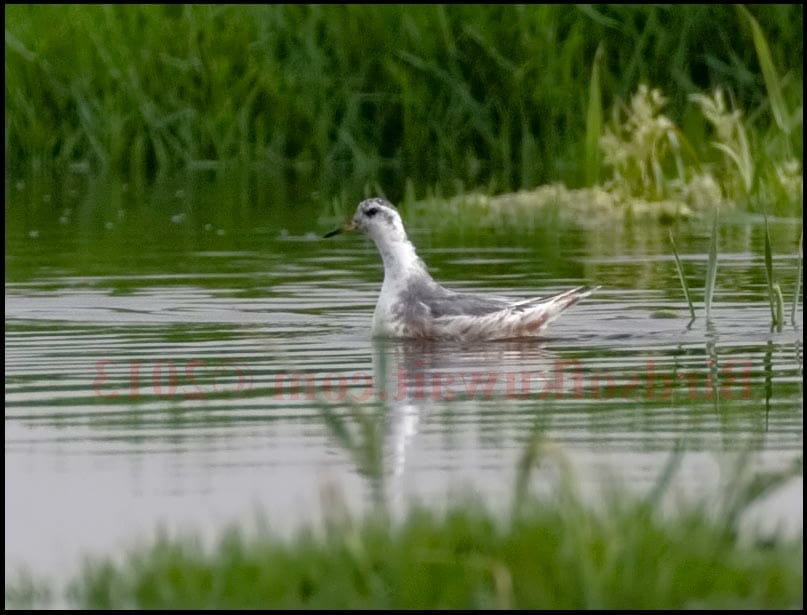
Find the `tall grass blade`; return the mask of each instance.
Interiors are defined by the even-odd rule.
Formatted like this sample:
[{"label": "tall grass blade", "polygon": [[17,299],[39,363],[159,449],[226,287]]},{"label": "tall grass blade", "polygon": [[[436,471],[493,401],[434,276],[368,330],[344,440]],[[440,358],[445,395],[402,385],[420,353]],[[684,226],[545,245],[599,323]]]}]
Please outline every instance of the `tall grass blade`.
[{"label": "tall grass blade", "polygon": [[797,461],[779,470],[749,472],[752,458],[746,451],[740,458],[734,467],[730,471],[725,490],[721,495],[720,509],[720,516],[731,527],[736,528],[742,514],[750,507],[803,472],[803,465]]},{"label": "tall grass blade", "polygon": [[764,217],[765,224],[764,260],[770,307],[773,326],[778,326],[776,302],[774,286],[772,263],[772,252],[768,224],[767,213]]},{"label": "tall grass blade", "polygon": [[533,468],[540,463],[547,452],[545,433],[545,425],[543,416],[537,415],[531,430],[528,441],[518,461],[516,468],[516,475],[511,508],[511,513],[514,518],[521,512],[529,496],[529,483]]},{"label": "tall grass blade", "polygon": [[675,444],[673,451],[655,483],[645,498],[645,502],[655,510],[659,510],[663,496],[667,493],[670,485],[679,471],[683,457],[684,449],[682,441],[678,440]]},{"label": "tall grass blade", "polygon": [[781,90],[781,82],[773,62],[771,52],[764,34],[758,22],[744,6],[737,6],[738,10],[743,14],[751,26],[754,44],[758,59],[763,75],[773,115],[777,124],[785,133],[789,133],[791,129],[791,120]]},{"label": "tall grass blade", "polygon": [[532,434],[517,463],[515,484],[513,492],[512,509],[512,515],[515,517],[520,513],[527,499],[529,490],[529,480],[534,466],[541,455],[541,446],[543,442],[539,434]]},{"label": "tall grass blade", "polygon": [[717,268],[717,239],[718,217],[718,213],[716,210],[713,224],[707,266],[707,273],[705,285],[704,302],[707,322],[710,320],[711,308],[712,300],[715,288]]},{"label": "tall grass blade", "polygon": [[797,270],[796,283],[791,311],[791,324],[795,327],[795,318],[798,301],[801,288],[802,273],[803,271],[803,231],[800,237],[798,259],[798,266]]},{"label": "tall grass blade", "polygon": [[354,456],[357,446],[343,418],[323,405],[320,408],[320,415],[324,423],[340,446]]},{"label": "tall grass blade", "polygon": [[[350,458],[357,472],[369,481],[370,491],[374,503],[378,510],[382,510],[385,504],[384,463],[383,456],[383,441],[378,431],[376,423],[371,413],[354,406],[345,419],[324,405],[320,405],[320,416],[337,443]],[[353,428],[349,427],[349,423],[353,423]],[[351,432],[359,432],[357,436]]]},{"label": "tall grass blade", "polygon": [[744,132],[741,125],[738,125],[737,135],[743,135],[740,139],[741,145],[745,144],[744,155],[735,151],[724,143],[712,142],[712,145],[724,153],[735,163],[743,181],[743,185],[747,194],[750,193],[753,186],[754,174],[754,167],[753,160],[747,147],[747,140],[743,141],[745,139]]},{"label": "tall grass blade", "polygon": [[774,282],[773,286],[775,307],[775,323],[778,331],[782,331],[784,320],[784,300],[780,285]]},{"label": "tall grass blade", "polygon": [[688,306],[693,321],[696,317],[694,307],[686,280],[681,262],[678,253],[672,232],[673,231],[669,231],[669,236],[673,251],[677,271]]},{"label": "tall grass blade", "polygon": [[596,50],[593,62],[589,90],[589,98],[586,119],[585,158],[586,185],[591,186],[599,184],[600,178],[600,150],[599,139],[602,134],[603,118],[600,78],[600,65],[603,52],[603,47],[601,43]]}]

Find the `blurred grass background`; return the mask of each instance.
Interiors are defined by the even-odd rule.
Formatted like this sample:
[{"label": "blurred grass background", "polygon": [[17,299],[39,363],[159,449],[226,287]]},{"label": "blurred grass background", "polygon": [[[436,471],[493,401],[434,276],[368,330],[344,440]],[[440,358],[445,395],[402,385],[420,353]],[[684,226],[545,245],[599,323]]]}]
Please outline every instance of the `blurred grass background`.
[{"label": "blurred grass background", "polygon": [[[720,158],[710,143],[714,131],[689,96],[721,87],[744,114],[754,155],[802,161],[802,126],[782,138],[778,130],[750,24],[735,7],[714,5],[376,6],[231,5],[51,6],[5,6],[6,182],[33,174],[84,173],[144,182],[178,171],[252,170],[276,182],[302,181],[326,193],[368,184],[383,185],[391,199],[402,197],[407,181],[418,193],[433,189],[450,193],[477,188],[492,194],[561,180],[572,188],[599,181],[599,156],[593,147],[604,118],[643,83],[660,88],[667,100],[665,110],[704,160]],[[801,5],[751,6],[781,79],[774,93],[800,114],[803,83],[803,9]]]}]

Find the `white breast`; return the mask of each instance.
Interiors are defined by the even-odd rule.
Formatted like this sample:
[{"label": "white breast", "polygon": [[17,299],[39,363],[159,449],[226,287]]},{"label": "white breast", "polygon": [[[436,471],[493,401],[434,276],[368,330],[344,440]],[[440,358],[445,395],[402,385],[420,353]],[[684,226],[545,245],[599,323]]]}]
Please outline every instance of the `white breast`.
[{"label": "white breast", "polygon": [[374,313],[372,327],[373,336],[396,337],[400,334],[401,323],[397,323],[394,310],[394,306],[397,300],[403,281],[397,278],[390,276],[385,276],[384,280]]}]

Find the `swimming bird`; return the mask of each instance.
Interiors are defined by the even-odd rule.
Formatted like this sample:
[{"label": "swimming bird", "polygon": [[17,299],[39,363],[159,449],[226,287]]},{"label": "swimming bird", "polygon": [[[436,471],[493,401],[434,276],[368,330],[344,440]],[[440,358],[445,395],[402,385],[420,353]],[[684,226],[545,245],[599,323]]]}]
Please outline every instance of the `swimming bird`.
[{"label": "swimming bird", "polygon": [[406,234],[401,217],[393,204],[382,198],[371,198],[360,202],[354,215],[348,223],[326,234],[325,238],[356,229],[363,231],[373,240],[381,256],[384,267],[384,279],[373,317],[372,332],[374,337],[471,340],[507,339],[538,336],[548,324],[567,308],[593,292],[596,288],[579,287],[544,298],[538,297],[516,302],[451,291],[434,281]]}]

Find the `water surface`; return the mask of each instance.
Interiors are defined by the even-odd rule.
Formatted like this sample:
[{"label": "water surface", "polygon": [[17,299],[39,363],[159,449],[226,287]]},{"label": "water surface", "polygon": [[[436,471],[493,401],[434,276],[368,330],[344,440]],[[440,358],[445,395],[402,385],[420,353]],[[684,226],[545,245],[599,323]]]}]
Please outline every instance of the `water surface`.
[{"label": "water surface", "polygon": [[[466,344],[373,342],[368,330],[383,271],[373,246],[362,237],[317,238],[334,220],[319,220],[323,207],[262,209],[248,198],[243,216],[225,217],[212,206],[196,210],[193,195],[175,193],[150,202],[108,198],[88,207],[86,197],[53,194],[46,204],[31,203],[42,196],[21,189],[7,199],[5,368],[6,568],[67,577],[85,552],[115,554],[162,527],[178,530],[199,529],[211,536],[227,522],[249,520],[258,508],[281,534],[317,518],[334,503],[333,492],[352,510],[364,510],[374,500],[396,509],[414,498],[440,506],[452,494],[471,491],[501,510],[511,498],[516,463],[532,433],[541,432],[557,453],[571,461],[581,484],[588,490],[615,478],[640,491],[653,483],[677,445],[685,449],[678,484],[689,493],[709,494],[725,479],[732,458],[751,451],[756,468],[781,469],[801,459],[803,442],[802,308],[781,332],[771,331],[762,256],[763,228],[755,218],[727,218],[721,227],[718,284],[711,324],[701,316],[690,325],[664,228],[640,227],[589,228],[585,225],[505,231],[436,232],[416,223],[410,233],[436,279],[453,288],[516,298],[553,293],[581,284],[601,284],[603,289],[559,318],[541,340]],[[774,268],[788,303],[792,301],[800,221],[773,221]],[[678,243],[698,304],[701,300],[709,233],[702,223],[677,227]],[[774,497],[765,518],[801,530],[803,489],[799,478]],[[533,488],[541,489],[554,474],[551,463],[535,471]]]}]

